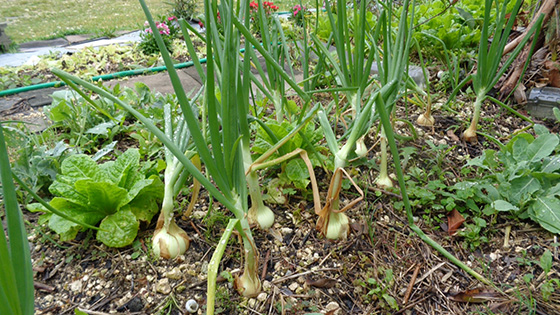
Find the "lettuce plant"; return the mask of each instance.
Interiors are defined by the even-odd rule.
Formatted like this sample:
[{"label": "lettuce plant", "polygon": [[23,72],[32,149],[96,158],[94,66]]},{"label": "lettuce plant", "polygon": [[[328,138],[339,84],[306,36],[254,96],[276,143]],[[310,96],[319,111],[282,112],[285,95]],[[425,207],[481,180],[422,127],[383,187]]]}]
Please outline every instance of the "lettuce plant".
[{"label": "lettuce plant", "polygon": [[[149,222],[158,211],[158,203],[162,197],[163,189],[160,179],[155,174],[148,178],[140,171],[140,155],[137,149],[130,149],[119,156],[116,160],[98,164],[89,156],[81,154],[72,155],[63,161],[61,165],[61,172],[48,190],[55,196],[49,204],[57,210],[86,224],[93,225],[100,223],[97,239],[110,247],[122,247],[131,244],[137,235],[140,220]],[[59,234],[62,241],[74,239],[77,234],[83,227],[79,224],[60,217],[39,204],[32,204],[27,207],[34,211],[46,211],[42,218],[48,219],[49,228]]]}]

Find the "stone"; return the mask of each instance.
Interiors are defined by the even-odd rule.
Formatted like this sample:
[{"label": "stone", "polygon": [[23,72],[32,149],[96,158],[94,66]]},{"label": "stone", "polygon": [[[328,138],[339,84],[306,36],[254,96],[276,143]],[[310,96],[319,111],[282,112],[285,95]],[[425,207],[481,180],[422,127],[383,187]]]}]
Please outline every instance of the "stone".
[{"label": "stone", "polygon": [[299,286],[300,285],[296,282],[294,282],[290,284],[288,288],[293,292],[295,292]]},{"label": "stone", "polygon": [[260,302],[265,302],[267,300],[268,296],[268,294],[264,292],[262,292],[257,296],[257,300]]},{"label": "stone", "polygon": [[125,305],[127,309],[131,312],[140,312],[144,307],[144,305],[141,298],[137,296],[133,298]]},{"label": "stone", "polygon": [[81,280],[77,280],[71,283],[70,284],[70,290],[74,292],[80,292],[82,289],[83,285]]},{"label": "stone", "polygon": [[338,303],[333,301],[331,302],[330,302],[326,305],[325,310],[328,313],[336,313],[336,311],[340,309],[340,307]]},{"label": "stone", "polygon": [[170,271],[165,274],[166,277],[173,280],[178,280],[182,278],[182,273],[179,267],[175,267]]},{"label": "stone", "polygon": [[171,291],[171,287],[169,284],[169,279],[167,278],[163,278],[158,281],[156,285],[156,292],[166,295],[168,295]]}]

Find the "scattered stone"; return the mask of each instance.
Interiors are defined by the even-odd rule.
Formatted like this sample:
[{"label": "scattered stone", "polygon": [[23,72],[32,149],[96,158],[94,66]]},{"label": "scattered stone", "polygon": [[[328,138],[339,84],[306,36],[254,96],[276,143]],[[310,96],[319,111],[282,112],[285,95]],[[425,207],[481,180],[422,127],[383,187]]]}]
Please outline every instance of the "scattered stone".
[{"label": "scattered stone", "polygon": [[334,314],[338,314],[340,310],[340,307],[338,303],[333,301],[331,302],[330,302],[326,305],[325,310],[328,313]]},{"label": "scattered stone", "polygon": [[208,211],[193,211],[192,216],[193,218],[198,220],[202,219],[206,216],[207,212]]},{"label": "scattered stone", "polygon": [[262,289],[265,291],[269,291],[271,289],[272,285],[269,281],[266,280],[262,282]]},{"label": "scattered stone", "polygon": [[74,292],[79,292],[83,289],[82,288],[83,285],[81,280],[77,280],[71,283],[70,284],[70,290]]},{"label": "scattered stone", "polygon": [[252,308],[256,308],[255,307],[257,304],[257,300],[253,298],[250,298],[248,301],[248,306]]},{"label": "scattered stone", "polygon": [[137,312],[141,311],[144,307],[144,305],[141,298],[137,296],[133,298],[125,305],[127,309],[131,312]]},{"label": "scattered stone", "polygon": [[288,227],[282,227],[280,231],[281,231],[282,234],[286,235],[293,232],[293,229]]},{"label": "scattered stone", "polygon": [[173,280],[178,280],[182,278],[182,273],[181,271],[177,266],[170,271],[165,274],[166,277]]},{"label": "scattered stone", "polygon": [[293,292],[297,291],[296,290],[299,286],[300,285],[296,282],[294,282],[290,284],[288,288]]},{"label": "scattered stone", "polygon": [[257,296],[257,300],[260,302],[265,302],[267,300],[268,296],[268,294],[264,292],[262,292]]},{"label": "scattered stone", "polygon": [[156,292],[167,295],[168,294],[171,292],[171,287],[169,284],[169,279],[167,278],[163,278],[158,281],[156,285]]},{"label": "scattered stone", "polygon": [[186,286],[182,285],[179,286],[175,288],[177,289],[175,289],[177,293],[181,293],[186,290]]}]

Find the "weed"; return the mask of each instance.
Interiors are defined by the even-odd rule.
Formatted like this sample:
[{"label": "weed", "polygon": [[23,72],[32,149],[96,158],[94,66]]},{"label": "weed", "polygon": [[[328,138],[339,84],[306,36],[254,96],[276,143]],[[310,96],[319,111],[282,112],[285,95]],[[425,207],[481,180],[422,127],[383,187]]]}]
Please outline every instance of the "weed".
[{"label": "weed", "polygon": [[472,219],[473,223],[466,223],[465,228],[457,233],[457,235],[462,237],[466,240],[462,243],[464,247],[473,250],[477,249],[480,245],[484,243],[488,243],[488,238],[482,233],[487,226],[487,221],[479,217],[473,217]]},{"label": "weed", "polygon": [[394,278],[392,269],[386,269],[384,270],[379,270],[379,273],[383,276],[382,280],[377,279],[377,277],[368,277],[366,281],[360,280],[359,279],[355,281],[355,285],[361,286],[368,290],[366,300],[372,303],[378,301],[381,303],[385,303],[388,307],[394,310],[398,310],[398,304],[394,297],[393,297],[388,293],[387,288],[394,285]]}]

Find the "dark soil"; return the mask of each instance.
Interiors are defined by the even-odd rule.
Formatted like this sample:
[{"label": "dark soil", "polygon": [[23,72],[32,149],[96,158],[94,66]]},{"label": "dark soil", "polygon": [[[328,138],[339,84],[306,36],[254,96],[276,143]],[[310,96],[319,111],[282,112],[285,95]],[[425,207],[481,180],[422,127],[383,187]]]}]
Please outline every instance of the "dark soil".
[{"label": "dark soil", "polygon": [[[335,242],[327,240],[318,233],[312,203],[299,193],[289,198],[286,204],[273,206],[277,221],[269,231],[253,230],[260,255],[260,269],[263,292],[254,298],[242,298],[233,288],[230,275],[239,275],[241,247],[233,237],[221,263],[222,276],[219,280],[216,305],[218,314],[546,314],[560,314],[560,283],[546,300],[542,291],[549,279],[560,279],[560,268],[557,236],[547,232],[534,223],[510,219],[506,215],[494,217],[480,234],[488,239],[477,246],[469,239],[447,233],[446,211],[437,213],[419,207],[414,209],[416,223],[427,235],[460,260],[491,281],[493,285],[485,285],[460,269],[422,240],[408,226],[405,212],[395,208],[395,203],[400,201],[400,190],[376,189],[378,143],[374,134],[365,141],[372,149],[368,160],[356,162],[347,170],[366,194],[365,199],[346,213],[352,222],[348,239]],[[205,314],[208,263],[228,219],[219,203],[209,200],[204,189],[191,217],[176,216],[178,223],[192,238],[188,252],[174,260],[156,260],[151,253],[151,239],[156,222],[142,228],[134,245],[123,249],[109,248],[97,241],[93,232],[82,232],[73,242],[61,242],[45,225],[38,225],[38,215],[25,212],[29,230],[36,285],[36,314],[71,314],[79,310],[88,314],[186,314],[185,302],[192,299],[199,304],[198,314]],[[476,145],[459,140],[470,118],[470,102],[457,106],[458,116],[442,109],[435,109],[436,125],[432,128],[415,127],[418,137],[412,140],[399,140],[399,148],[412,147],[417,151],[405,168],[419,167],[428,171],[437,166],[447,186],[466,178],[461,171],[468,159],[479,155],[487,148],[498,149],[494,142],[480,135]],[[497,105],[485,104],[479,129],[506,144],[512,133],[528,126],[526,122],[513,116]],[[396,116],[414,123],[421,111],[409,104],[409,110],[398,109]],[[553,253],[552,270],[546,275],[538,262],[546,249]],[[323,201],[331,175],[316,169]],[[395,127],[402,136],[412,135],[406,125],[397,122]],[[343,194],[343,201],[348,202],[356,197],[356,192],[349,188]],[[558,123],[535,121],[546,125],[553,132],[560,132]],[[177,212],[181,213],[186,202],[178,202]],[[430,149],[429,142],[443,149]],[[274,171],[262,175],[272,179]]]},{"label": "dark soil", "polygon": [[[316,219],[311,202],[297,195],[291,197],[286,204],[274,207],[277,223],[268,231],[253,230],[260,255],[263,291],[258,297],[248,299],[240,297],[226,278],[220,278],[217,295],[217,314],[300,314],[311,313],[334,314],[560,314],[560,295],[557,289],[546,302],[542,296],[542,286],[547,280],[560,277],[560,268],[556,237],[529,222],[508,221],[502,216],[482,232],[489,240],[471,250],[467,239],[445,233],[445,223],[426,222],[423,209],[416,209],[417,223],[429,236],[459,259],[492,281],[495,287],[485,285],[468,275],[424,242],[407,226],[405,213],[393,209],[394,202],[399,200],[399,190],[387,191],[374,188],[376,169],[363,165],[351,170],[362,189],[369,191],[364,201],[347,213],[352,222],[350,234],[346,240],[335,242],[327,240],[315,230]],[[206,299],[206,270],[217,241],[227,221],[215,201],[210,212],[204,190],[191,218],[178,217],[178,223],[192,238],[191,246],[185,255],[171,261],[155,260],[151,254],[151,238],[155,223],[143,228],[134,246],[122,249],[108,248],[96,241],[92,232],[82,232],[75,241],[63,243],[47,228],[36,225],[37,217],[28,213],[32,254],[35,269],[37,314],[71,314],[77,309],[89,314],[121,313],[126,314],[185,314],[185,303],[192,298],[200,305],[199,314],[204,314]],[[417,165],[431,168],[438,152],[427,150],[426,140],[452,148],[445,156],[441,169],[449,174],[449,185],[460,178],[460,169],[467,158],[479,155],[485,148],[495,148],[494,144],[481,137],[478,144],[468,144],[457,139],[466,124],[451,116],[437,116],[435,128],[418,128],[419,138],[413,141],[401,141],[400,147],[410,146],[418,148]],[[487,105],[483,117],[493,117],[492,124],[482,123],[482,128],[493,129],[507,137],[509,131],[522,128],[525,123],[504,113],[499,107]],[[233,239],[224,256],[221,269],[237,276],[240,265],[240,244]],[[538,263],[546,248],[554,255],[552,271],[546,276]],[[326,191],[330,175],[317,170],[322,190]],[[484,296],[469,303],[464,296],[474,296],[476,291]],[[356,197],[350,189],[343,198],[348,201]],[[394,298],[398,308],[391,308],[390,297]],[[522,279],[527,275],[533,275],[533,280],[526,282]],[[510,237],[504,238],[508,225],[511,229]],[[558,125],[548,125],[557,132]]]}]

